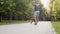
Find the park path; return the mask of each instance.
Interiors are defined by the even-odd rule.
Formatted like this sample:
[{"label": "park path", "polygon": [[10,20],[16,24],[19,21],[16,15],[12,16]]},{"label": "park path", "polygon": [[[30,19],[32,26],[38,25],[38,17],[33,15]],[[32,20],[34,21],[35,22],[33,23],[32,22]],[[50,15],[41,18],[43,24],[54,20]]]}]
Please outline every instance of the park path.
[{"label": "park path", "polygon": [[38,25],[34,25],[32,22],[32,24],[28,23],[22,24],[17,24],[5,25],[1,25],[0,28],[0,34],[54,34],[56,32],[54,32],[50,21],[41,21],[37,23],[39,24]]}]

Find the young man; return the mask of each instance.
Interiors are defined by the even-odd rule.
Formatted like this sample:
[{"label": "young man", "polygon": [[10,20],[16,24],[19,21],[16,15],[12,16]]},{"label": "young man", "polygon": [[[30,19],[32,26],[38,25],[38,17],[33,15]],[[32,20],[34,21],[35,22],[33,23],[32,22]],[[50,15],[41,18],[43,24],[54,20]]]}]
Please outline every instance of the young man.
[{"label": "young man", "polygon": [[34,20],[34,25],[37,25],[39,18],[38,20],[39,12],[40,12],[39,9],[39,4],[37,3],[35,3],[34,7],[34,11],[33,18],[31,20],[31,24]]}]

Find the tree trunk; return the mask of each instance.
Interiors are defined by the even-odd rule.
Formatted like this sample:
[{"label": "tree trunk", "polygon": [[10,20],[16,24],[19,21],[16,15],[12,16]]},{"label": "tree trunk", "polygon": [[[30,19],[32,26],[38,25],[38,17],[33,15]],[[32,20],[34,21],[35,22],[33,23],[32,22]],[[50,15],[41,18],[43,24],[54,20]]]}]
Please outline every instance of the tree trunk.
[{"label": "tree trunk", "polygon": [[12,19],[12,11],[10,9],[10,22]]}]

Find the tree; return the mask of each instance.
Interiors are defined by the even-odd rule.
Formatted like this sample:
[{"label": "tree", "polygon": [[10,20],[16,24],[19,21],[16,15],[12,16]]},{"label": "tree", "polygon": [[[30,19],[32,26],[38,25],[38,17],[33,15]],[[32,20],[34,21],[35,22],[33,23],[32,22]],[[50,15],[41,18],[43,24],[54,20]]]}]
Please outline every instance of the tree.
[{"label": "tree", "polygon": [[24,20],[30,18],[32,15],[33,10],[32,9],[32,3],[28,0],[0,0],[0,13],[1,17],[0,15],[0,21],[3,20],[19,20],[17,19],[21,20]]},{"label": "tree", "polygon": [[60,17],[58,16],[60,13],[59,14],[60,6],[59,8],[60,4],[60,1],[59,3],[60,0],[53,0],[51,2],[51,15],[53,18],[51,19],[56,20],[58,20],[56,19]]}]

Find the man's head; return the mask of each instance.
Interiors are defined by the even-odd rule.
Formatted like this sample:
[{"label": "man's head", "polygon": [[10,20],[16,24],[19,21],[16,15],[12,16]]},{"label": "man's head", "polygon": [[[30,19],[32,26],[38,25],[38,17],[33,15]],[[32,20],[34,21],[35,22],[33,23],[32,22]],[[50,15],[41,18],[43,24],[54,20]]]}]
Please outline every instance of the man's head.
[{"label": "man's head", "polygon": [[38,6],[39,6],[39,4],[35,4]]},{"label": "man's head", "polygon": [[39,6],[40,2],[39,0],[34,0],[33,3],[33,5],[35,5]]},{"label": "man's head", "polygon": [[40,0],[35,0],[35,3],[39,4],[40,2]]}]

